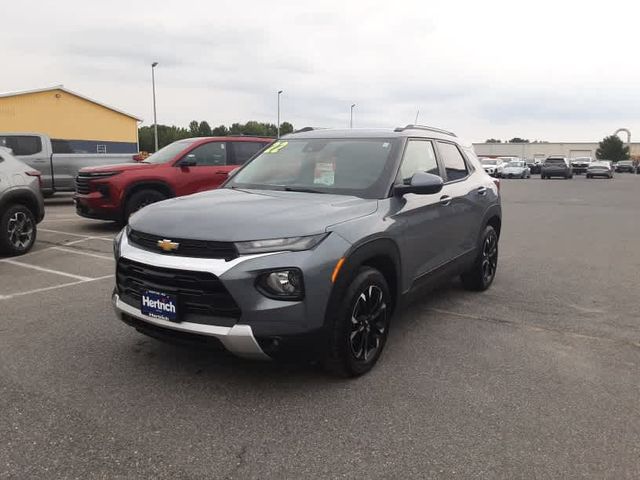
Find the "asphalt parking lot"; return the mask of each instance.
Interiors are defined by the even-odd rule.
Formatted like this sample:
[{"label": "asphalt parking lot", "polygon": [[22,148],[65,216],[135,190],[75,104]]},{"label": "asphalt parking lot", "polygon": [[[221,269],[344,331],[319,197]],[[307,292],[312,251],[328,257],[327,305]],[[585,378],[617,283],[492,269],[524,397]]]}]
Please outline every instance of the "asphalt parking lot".
[{"label": "asphalt parking lot", "polygon": [[243,361],[224,355],[170,346],[145,337],[115,319],[110,303],[114,269],[110,241],[117,231],[114,225],[77,218],[68,196],[47,200],[47,217],[40,227],[36,248],[24,257],[0,260],[0,459],[0,478],[469,478],[640,478],[640,175],[618,174],[614,180],[586,180],[583,176],[568,180],[502,180],[504,219],[498,275],[492,288],[484,294],[467,293],[456,283],[428,295],[395,319],[383,359],[370,374],[355,380],[338,380],[312,367]]}]

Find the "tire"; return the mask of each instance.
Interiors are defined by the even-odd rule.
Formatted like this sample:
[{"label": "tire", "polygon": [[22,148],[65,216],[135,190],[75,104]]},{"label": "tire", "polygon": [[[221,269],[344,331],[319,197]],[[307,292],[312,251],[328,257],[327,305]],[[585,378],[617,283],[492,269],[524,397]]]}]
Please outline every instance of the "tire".
[{"label": "tire", "polygon": [[157,190],[145,189],[136,192],[127,200],[125,210],[124,223],[126,223],[131,215],[147,205],[166,199],[168,196]]},{"label": "tire", "polygon": [[489,288],[493,282],[497,270],[498,252],[498,236],[496,231],[491,225],[487,225],[484,230],[479,240],[479,249],[478,256],[473,265],[469,270],[461,275],[461,279],[464,287],[469,290],[476,291],[483,291]]},{"label": "tire", "polygon": [[36,222],[33,213],[25,205],[16,204],[8,208],[2,215],[0,219],[0,254],[12,256],[21,255],[26,253],[32,248],[36,238],[37,232]]},{"label": "tire", "polygon": [[[325,369],[335,374],[346,377],[355,377],[366,373],[373,368],[380,357],[386,343],[390,323],[392,298],[385,278],[379,271],[370,267],[361,267],[350,282],[330,323],[329,342],[328,352],[324,362]],[[370,313],[371,309],[378,312],[378,316]],[[369,349],[375,339],[376,346]]]},{"label": "tire", "polygon": [[543,175],[541,175],[541,179],[544,180],[545,178],[545,176]]}]

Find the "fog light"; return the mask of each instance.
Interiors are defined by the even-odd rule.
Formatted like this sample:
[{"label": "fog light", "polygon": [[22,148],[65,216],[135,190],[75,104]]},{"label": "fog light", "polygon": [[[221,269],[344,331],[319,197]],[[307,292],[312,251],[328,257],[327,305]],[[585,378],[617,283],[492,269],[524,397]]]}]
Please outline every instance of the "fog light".
[{"label": "fog light", "polygon": [[298,268],[291,268],[262,273],[258,278],[257,286],[260,291],[266,296],[271,298],[285,300],[301,300],[304,296],[304,289],[302,273]]}]

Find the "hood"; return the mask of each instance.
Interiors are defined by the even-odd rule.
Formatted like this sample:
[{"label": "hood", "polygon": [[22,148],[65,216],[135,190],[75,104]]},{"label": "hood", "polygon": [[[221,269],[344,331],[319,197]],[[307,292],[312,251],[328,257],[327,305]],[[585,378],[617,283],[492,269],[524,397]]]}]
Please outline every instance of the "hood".
[{"label": "hood", "polygon": [[137,163],[127,163],[104,165],[92,167],[85,167],[80,169],[79,172],[84,173],[97,173],[117,171],[122,171],[139,170],[152,167],[158,165],[152,164],[148,164],[136,162]]},{"label": "hood", "polygon": [[279,191],[220,189],[176,198],[150,205],[132,216],[129,223],[134,230],[169,238],[183,238],[224,241],[243,241],[311,235],[325,232],[329,226],[374,213],[377,209],[378,200],[339,195]]}]

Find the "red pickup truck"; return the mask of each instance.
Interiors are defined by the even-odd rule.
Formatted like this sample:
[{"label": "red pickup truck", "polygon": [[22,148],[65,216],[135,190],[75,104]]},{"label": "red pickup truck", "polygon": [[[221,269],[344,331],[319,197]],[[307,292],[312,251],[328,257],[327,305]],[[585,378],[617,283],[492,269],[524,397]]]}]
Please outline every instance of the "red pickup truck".
[{"label": "red pickup truck", "polygon": [[186,195],[219,187],[227,178],[229,172],[243,164],[274,140],[258,137],[200,137],[177,141],[163,148],[143,161],[133,164],[123,164],[86,168],[81,169],[76,178],[76,192],[74,198],[77,213],[83,217],[115,221],[125,223],[130,215],[144,206],[167,198]]}]

